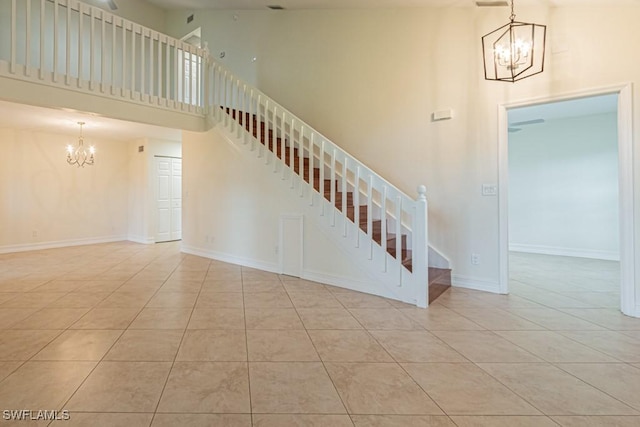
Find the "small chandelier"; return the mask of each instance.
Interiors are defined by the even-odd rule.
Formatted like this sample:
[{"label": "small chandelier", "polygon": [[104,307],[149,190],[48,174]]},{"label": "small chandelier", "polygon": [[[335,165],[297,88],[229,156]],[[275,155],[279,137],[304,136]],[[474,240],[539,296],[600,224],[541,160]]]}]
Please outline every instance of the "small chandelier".
[{"label": "small chandelier", "polygon": [[67,160],[68,164],[72,165],[76,165],[79,167],[83,167],[86,165],[94,165],[94,160],[95,148],[92,146],[89,147],[88,152],[84,147],[84,141],[82,133],[82,127],[86,122],[77,122],[80,127],[80,135],[78,139],[78,145],[74,148],[70,143],[67,147]]},{"label": "small chandelier", "polygon": [[482,37],[483,56],[485,77],[486,80],[513,82],[544,72],[544,61],[546,37],[546,26],[542,25],[515,21],[514,0],[511,0],[511,14],[509,23],[489,33]]}]

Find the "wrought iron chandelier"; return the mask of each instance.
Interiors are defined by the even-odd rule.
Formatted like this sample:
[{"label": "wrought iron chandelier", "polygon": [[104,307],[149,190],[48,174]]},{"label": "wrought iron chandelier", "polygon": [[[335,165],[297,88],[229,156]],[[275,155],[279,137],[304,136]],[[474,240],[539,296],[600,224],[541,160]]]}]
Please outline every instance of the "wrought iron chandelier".
[{"label": "wrought iron chandelier", "polygon": [[514,82],[543,72],[544,68],[545,45],[546,41],[546,26],[532,23],[519,22],[515,20],[514,0],[511,0],[510,22],[482,37],[483,55],[485,78],[487,80]]},{"label": "wrought iron chandelier", "polygon": [[72,165],[76,165],[79,167],[83,167],[86,165],[93,165],[94,163],[95,148],[93,146],[89,146],[88,151],[84,146],[84,139],[82,133],[82,127],[86,122],[77,122],[80,127],[80,135],[78,139],[78,145],[74,148],[70,143],[67,147],[67,160],[68,164]]}]

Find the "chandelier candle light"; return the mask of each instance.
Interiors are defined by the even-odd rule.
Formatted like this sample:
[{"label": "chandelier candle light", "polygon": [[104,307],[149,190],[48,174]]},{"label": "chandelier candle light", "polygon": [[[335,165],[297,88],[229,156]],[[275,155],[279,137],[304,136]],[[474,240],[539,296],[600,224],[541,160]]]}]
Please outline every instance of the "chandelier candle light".
[{"label": "chandelier candle light", "polygon": [[77,122],[80,127],[80,135],[78,139],[78,145],[75,149],[70,143],[67,147],[67,160],[68,164],[72,165],[76,165],[79,167],[83,167],[86,165],[94,165],[94,160],[95,148],[91,145],[88,150],[84,148],[84,141],[82,133],[82,127],[86,122]]},{"label": "chandelier candle light", "polygon": [[514,5],[515,0],[511,0],[511,14],[509,23],[483,36],[482,40],[485,80],[513,82],[544,72],[544,61],[546,37],[546,26],[532,23],[519,22],[515,20]]}]

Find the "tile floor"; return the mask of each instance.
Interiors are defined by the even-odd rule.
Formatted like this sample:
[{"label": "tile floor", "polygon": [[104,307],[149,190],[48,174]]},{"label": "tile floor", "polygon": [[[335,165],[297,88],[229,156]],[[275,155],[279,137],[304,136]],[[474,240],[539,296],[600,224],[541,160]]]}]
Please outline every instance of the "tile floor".
[{"label": "tile floor", "polygon": [[[481,426],[612,426],[640,426],[640,319],[626,318],[617,312],[616,263],[512,254],[512,295],[504,296],[451,288],[425,311],[380,298],[179,253],[179,243],[151,245],[119,243],[0,255],[0,410],[70,410],[71,419],[49,425],[86,426]],[[0,425],[48,425],[49,421],[0,421]]]}]

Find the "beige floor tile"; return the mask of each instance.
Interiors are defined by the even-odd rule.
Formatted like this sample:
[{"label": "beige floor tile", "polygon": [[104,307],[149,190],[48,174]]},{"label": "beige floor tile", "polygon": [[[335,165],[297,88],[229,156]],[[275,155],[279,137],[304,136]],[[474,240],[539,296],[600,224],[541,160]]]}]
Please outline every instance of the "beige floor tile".
[{"label": "beige floor tile", "polygon": [[293,306],[287,292],[261,292],[257,293],[248,293],[244,295],[244,303],[246,308],[292,308]]},{"label": "beige floor tile", "polygon": [[557,424],[547,417],[543,416],[453,416],[452,419],[458,427],[557,427]]},{"label": "beige floor tile", "polygon": [[608,331],[561,331],[562,335],[589,347],[609,355],[624,362],[633,363],[640,363],[640,340],[618,332]]},{"label": "beige floor tile", "polygon": [[58,362],[30,361],[23,365],[4,380],[0,385],[0,400],[3,408],[10,409],[50,410],[59,409],[88,375],[95,366],[97,362]]},{"label": "beige floor tile", "polygon": [[0,382],[9,375],[17,369],[24,362],[20,361],[8,361],[6,362],[0,362]]},{"label": "beige floor tile", "polygon": [[260,270],[244,267],[242,267],[242,277],[243,281],[250,281],[271,280],[280,280],[278,274]]},{"label": "beige floor tile", "polygon": [[250,404],[247,366],[246,362],[175,362],[158,408],[158,412],[225,413],[249,413],[251,409]]},{"label": "beige floor tile", "polygon": [[124,332],[105,356],[103,360],[120,361],[173,361],[176,356],[184,331],[182,330],[130,330]]},{"label": "beige floor tile", "polygon": [[243,294],[238,292],[226,293],[228,292],[216,292],[202,291],[197,298],[196,308],[230,308],[243,309]]},{"label": "beige floor tile", "polygon": [[336,293],[335,295],[342,305],[349,309],[354,308],[391,308],[393,307],[389,300],[373,295],[356,292],[352,293]]},{"label": "beige floor tile", "polygon": [[203,329],[201,330],[187,330],[184,337],[176,358],[179,361],[247,361],[247,345],[245,332],[241,330],[211,330]]},{"label": "beige floor tile", "polygon": [[1,308],[2,304],[15,298],[21,295],[21,293],[13,292],[0,292],[0,306]]},{"label": "beige floor tile", "polygon": [[559,362],[616,362],[619,361],[598,351],[592,349],[552,331],[500,331],[496,334],[521,347],[546,361],[554,363]]},{"label": "beige floor tile", "polygon": [[633,330],[640,331],[640,318],[632,318],[621,313],[617,307],[619,306],[619,300],[616,308],[608,309],[562,309],[562,311],[573,316],[578,317],[605,328],[618,331]]},{"label": "beige floor tile", "polygon": [[344,308],[312,308],[308,309],[304,308],[299,308],[297,311],[306,329],[330,329],[337,330],[364,329],[355,318]]},{"label": "beige floor tile", "polygon": [[133,321],[129,327],[131,329],[167,329],[172,330],[185,329],[189,321],[192,312],[192,308],[178,308],[174,309],[158,308],[153,308],[147,307],[142,310]]},{"label": "beige floor tile", "polygon": [[32,290],[32,292],[64,292],[64,293],[72,291],[80,286],[85,282],[81,281],[77,281],[61,279],[53,280],[42,285]]},{"label": "beige floor tile", "polygon": [[8,300],[0,306],[3,308],[41,308],[50,306],[68,293],[65,292],[27,292],[29,293],[24,293],[15,298]]},{"label": "beige floor tile", "polygon": [[243,287],[241,279],[234,280],[230,279],[228,280],[206,280],[203,284],[201,290],[204,292],[230,292],[234,293],[243,291]]},{"label": "beige floor tile", "polygon": [[392,358],[384,349],[367,331],[353,330],[310,330],[308,332],[320,356],[323,361],[340,362],[393,362]]},{"label": "beige floor tile", "polygon": [[316,427],[353,427],[353,423],[348,415],[310,415],[288,414],[255,414],[253,417],[253,427]]},{"label": "beige floor tile", "polygon": [[538,324],[548,329],[557,331],[564,330],[602,330],[603,328],[595,324],[556,310],[549,308],[509,308],[509,312],[530,321]]},{"label": "beige floor tile", "polygon": [[442,414],[442,412],[429,397],[400,366],[394,363],[326,363],[325,365],[347,409],[350,414]]},{"label": "beige floor tile", "polygon": [[36,312],[27,318],[12,326],[12,329],[29,329],[33,330],[44,329],[65,329],[74,323],[90,310],[88,308],[80,309],[45,308],[44,308]]},{"label": "beige floor tile", "polygon": [[64,332],[34,356],[33,360],[56,360],[99,361],[107,352],[120,336],[123,331],[117,330],[68,330]]},{"label": "beige floor tile", "polygon": [[251,427],[251,415],[247,414],[168,414],[156,413],[151,427],[173,427],[177,426],[184,427]]},{"label": "beige floor tile", "polygon": [[8,329],[14,325],[27,318],[37,311],[37,308],[0,308],[0,329]]},{"label": "beige floor tile", "polygon": [[459,314],[487,329],[495,331],[506,330],[544,330],[545,328],[539,325],[529,321],[503,310],[495,308],[465,308],[454,310]]},{"label": "beige floor tile", "polygon": [[299,361],[303,362],[310,361],[319,361],[320,359],[306,331],[302,330],[247,330],[247,337],[248,355],[249,361],[259,361],[282,362]]},{"label": "beige floor tile", "polygon": [[245,293],[260,292],[284,292],[285,290],[282,284],[279,280],[250,281],[243,280],[243,290]]},{"label": "beige floor tile", "polygon": [[640,417],[636,416],[553,416],[553,420],[563,427],[637,427],[640,423]]},{"label": "beige floor tile", "polygon": [[27,360],[43,348],[63,331],[59,330],[6,330],[0,332],[0,361],[12,361]]},{"label": "beige floor tile", "polygon": [[198,294],[199,293],[170,292],[164,292],[160,291],[153,296],[146,305],[146,307],[157,308],[194,308]]},{"label": "beige floor tile", "polygon": [[400,312],[416,322],[426,329],[431,331],[442,330],[482,330],[484,328],[466,318],[443,306],[432,305],[425,309],[412,308],[410,309],[401,309]]},{"label": "beige floor tile", "polygon": [[164,282],[161,280],[139,280],[133,279],[129,280],[117,289],[118,292],[148,292],[153,293],[157,291],[162,287]]},{"label": "beige floor tile", "polygon": [[92,309],[80,319],[72,325],[71,324],[70,329],[113,329],[120,330],[125,329],[129,326],[140,310],[135,308],[99,308],[97,307]]},{"label": "beige floor tile", "polygon": [[541,415],[539,411],[478,367],[472,364],[454,363],[428,363],[424,364],[406,364],[402,365],[411,376],[448,415]]},{"label": "beige floor tile", "polygon": [[55,303],[50,306],[50,308],[93,308],[102,301],[107,298],[110,294],[109,292],[77,293],[70,293],[59,299]]},{"label": "beige floor tile", "polygon": [[155,410],[171,367],[171,362],[120,362],[102,361],[93,371],[65,407],[72,412],[82,411],[97,412],[151,412]]},{"label": "beige floor tile", "polygon": [[432,333],[472,362],[503,362],[507,363],[524,362],[541,362],[542,360],[528,352],[490,331],[434,331]]},{"label": "beige floor tile", "polygon": [[41,286],[47,282],[47,280],[10,280],[10,281],[0,284],[0,292],[4,293],[7,292],[17,292],[19,293],[32,291],[38,287]]},{"label": "beige floor tile", "polygon": [[411,415],[352,415],[351,417],[356,427],[455,427],[455,424],[446,416],[422,415],[423,416]]},{"label": "beige floor tile", "polygon": [[193,311],[187,329],[245,329],[245,324],[244,311],[241,309],[215,308],[217,309],[199,308],[196,307]]},{"label": "beige floor tile", "polygon": [[91,293],[100,292],[111,292],[115,291],[125,284],[124,280],[90,280],[88,281],[82,281],[82,285],[74,289],[74,292],[78,292],[82,293],[87,292]]},{"label": "beige floor tile", "polygon": [[595,388],[570,375],[556,367],[546,364],[521,364],[479,364],[481,368],[531,403],[546,415],[639,415],[632,408],[616,400]]},{"label": "beige floor tile", "polygon": [[312,292],[306,291],[301,292],[299,291],[290,291],[289,296],[294,306],[299,309],[310,308],[343,308],[343,306],[334,295],[327,291],[321,290],[323,291],[316,291]]},{"label": "beige floor tile", "polygon": [[394,308],[388,309],[350,309],[351,314],[367,329],[372,330],[419,330],[423,329],[418,323],[402,313],[402,311]]},{"label": "beige floor tile", "polygon": [[116,291],[109,296],[97,305],[98,308],[134,308],[141,309],[151,298],[153,294],[153,291],[138,291],[134,292],[124,291]]},{"label": "beige floor tile", "polygon": [[213,270],[215,271],[210,270],[205,277],[205,283],[209,281],[233,281],[235,282],[242,281],[242,276],[240,270],[234,271],[236,270],[228,270],[230,271],[222,270]]},{"label": "beige floor tile", "polygon": [[50,425],[54,427],[85,427],[89,426],[94,427],[149,427],[153,416],[153,413],[114,413],[77,412],[73,413],[69,413],[71,419],[67,420],[53,421]]},{"label": "beige floor tile", "polygon": [[285,363],[263,362],[250,362],[249,367],[251,387],[251,400],[253,413],[289,413],[338,414],[345,413],[345,409],[329,377],[322,364],[318,362],[297,362]]},{"label": "beige floor tile", "polygon": [[283,285],[287,292],[300,292],[309,291],[314,292],[316,291],[327,290],[326,286],[320,283],[296,278],[288,278],[282,280]]},{"label": "beige floor tile", "polygon": [[640,370],[626,364],[610,364],[557,364],[559,368],[577,377],[613,397],[640,411]]},{"label": "beige floor tile", "polygon": [[183,280],[179,280],[171,281],[171,279],[166,282],[160,287],[159,292],[172,292],[195,293],[200,293],[202,286],[202,281]]},{"label": "beige floor tile", "polygon": [[247,308],[245,311],[247,329],[277,329],[281,330],[294,329],[305,329],[295,309],[291,308],[277,309],[279,308]]},{"label": "beige floor tile", "polygon": [[430,333],[425,331],[370,331],[374,337],[391,355],[398,362],[468,362],[470,361],[441,340]]}]

